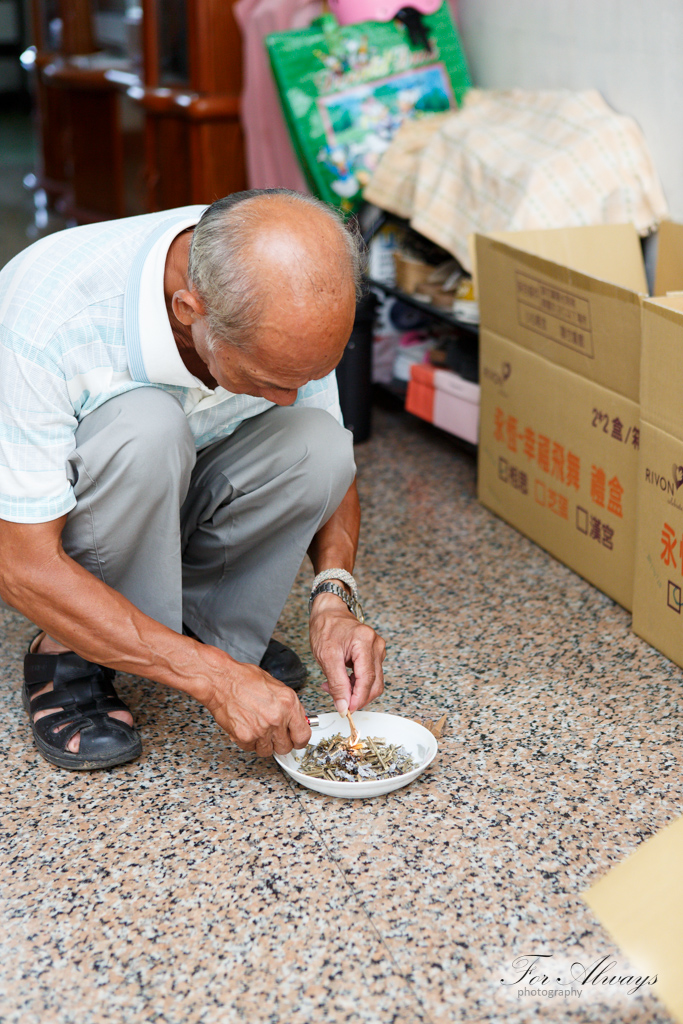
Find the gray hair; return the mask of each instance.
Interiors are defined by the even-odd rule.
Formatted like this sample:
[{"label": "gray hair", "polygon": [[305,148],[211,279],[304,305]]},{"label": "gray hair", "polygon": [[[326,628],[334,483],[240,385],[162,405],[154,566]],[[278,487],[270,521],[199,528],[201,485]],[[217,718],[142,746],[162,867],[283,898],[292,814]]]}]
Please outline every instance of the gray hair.
[{"label": "gray hair", "polygon": [[[209,344],[214,348],[224,342],[243,349],[249,346],[258,327],[264,308],[264,291],[249,266],[247,250],[257,228],[262,222],[262,205],[253,201],[264,197],[284,198],[293,205],[301,207],[302,218],[314,209],[327,216],[337,229],[347,258],[348,268],[358,298],[361,294],[365,247],[355,220],[346,225],[339,210],[314,197],[282,188],[238,192],[217,201],[207,208],[195,228],[189,254],[188,277],[205,305]],[[239,216],[234,215],[235,207],[239,207]]]}]

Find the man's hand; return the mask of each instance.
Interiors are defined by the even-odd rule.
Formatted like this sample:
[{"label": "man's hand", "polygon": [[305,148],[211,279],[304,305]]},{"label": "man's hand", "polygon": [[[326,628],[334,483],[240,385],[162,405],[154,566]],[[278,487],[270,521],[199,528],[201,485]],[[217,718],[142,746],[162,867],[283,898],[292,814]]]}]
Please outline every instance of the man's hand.
[{"label": "man's hand", "polygon": [[204,701],[218,724],[238,746],[247,751],[253,751],[259,756],[267,757],[274,753],[287,754],[294,748],[304,748],[310,739],[311,733],[303,708],[296,695],[291,689],[256,666],[236,662],[230,679],[217,684],[211,697]]},{"label": "man's hand", "polygon": [[[359,622],[346,607],[342,600],[333,594],[321,594],[314,600],[310,622],[310,634],[311,648],[326,677],[323,687],[332,697],[339,712],[344,714],[347,709],[353,712],[369,703],[383,692],[384,686],[382,665],[386,648],[384,640],[370,627]],[[350,677],[346,669],[352,669]]]}]

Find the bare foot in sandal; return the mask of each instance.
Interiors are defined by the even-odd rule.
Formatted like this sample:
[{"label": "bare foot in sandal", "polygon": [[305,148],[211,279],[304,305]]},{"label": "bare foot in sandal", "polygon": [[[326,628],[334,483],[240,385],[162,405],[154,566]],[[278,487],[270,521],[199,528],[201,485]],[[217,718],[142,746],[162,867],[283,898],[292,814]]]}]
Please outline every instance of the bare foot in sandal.
[{"label": "bare foot in sandal", "polygon": [[[69,649],[60,644],[43,632],[34,642],[31,646],[31,653],[40,654],[56,654],[69,653]],[[122,721],[132,727],[134,723],[132,714],[128,711],[109,711],[109,717]],[[78,754],[80,746],[80,731],[69,740],[65,749],[71,753]],[[36,712],[32,718],[36,722],[42,718],[63,710],[62,708],[55,708]],[[49,681],[45,686],[31,694],[32,699],[53,690],[53,682]],[[54,732],[60,732],[69,722],[57,728]]]},{"label": "bare foot in sandal", "polygon": [[40,753],[51,763],[63,768],[86,770],[108,767],[128,762],[140,755],[142,746],[129,709],[118,697],[113,685],[114,671],[87,661],[42,633],[34,639],[25,658],[23,701],[30,718],[35,743]]}]

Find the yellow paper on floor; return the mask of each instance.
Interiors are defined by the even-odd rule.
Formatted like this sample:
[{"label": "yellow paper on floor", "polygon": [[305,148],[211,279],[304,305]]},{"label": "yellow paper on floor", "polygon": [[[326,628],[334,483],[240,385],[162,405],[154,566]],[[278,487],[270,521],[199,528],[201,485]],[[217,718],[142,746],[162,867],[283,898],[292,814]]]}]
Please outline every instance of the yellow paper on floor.
[{"label": "yellow paper on floor", "polygon": [[641,845],[629,858],[611,870],[584,894],[584,899],[638,971],[658,978],[651,990],[665,1005],[673,1017],[683,1024],[683,877],[683,817]]}]

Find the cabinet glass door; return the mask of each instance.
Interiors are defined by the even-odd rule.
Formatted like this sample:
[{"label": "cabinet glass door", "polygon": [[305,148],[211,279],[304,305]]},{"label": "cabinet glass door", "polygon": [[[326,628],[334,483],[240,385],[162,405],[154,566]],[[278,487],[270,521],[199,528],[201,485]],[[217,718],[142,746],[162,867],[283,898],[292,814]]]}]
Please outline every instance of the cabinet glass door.
[{"label": "cabinet glass door", "polygon": [[159,70],[159,85],[167,87],[189,84],[189,74],[187,12],[186,0],[164,0],[162,16],[158,20]]},{"label": "cabinet glass door", "polygon": [[92,0],[92,14],[94,42],[96,49],[117,56],[123,56],[126,51],[126,39],[125,20],[127,5],[125,0]]},{"label": "cabinet glass door", "polygon": [[62,20],[59,0],[42,0],[38,7],[40,22],[40,37],[38,48],[48,52],[60,52],[62,42]]}]

